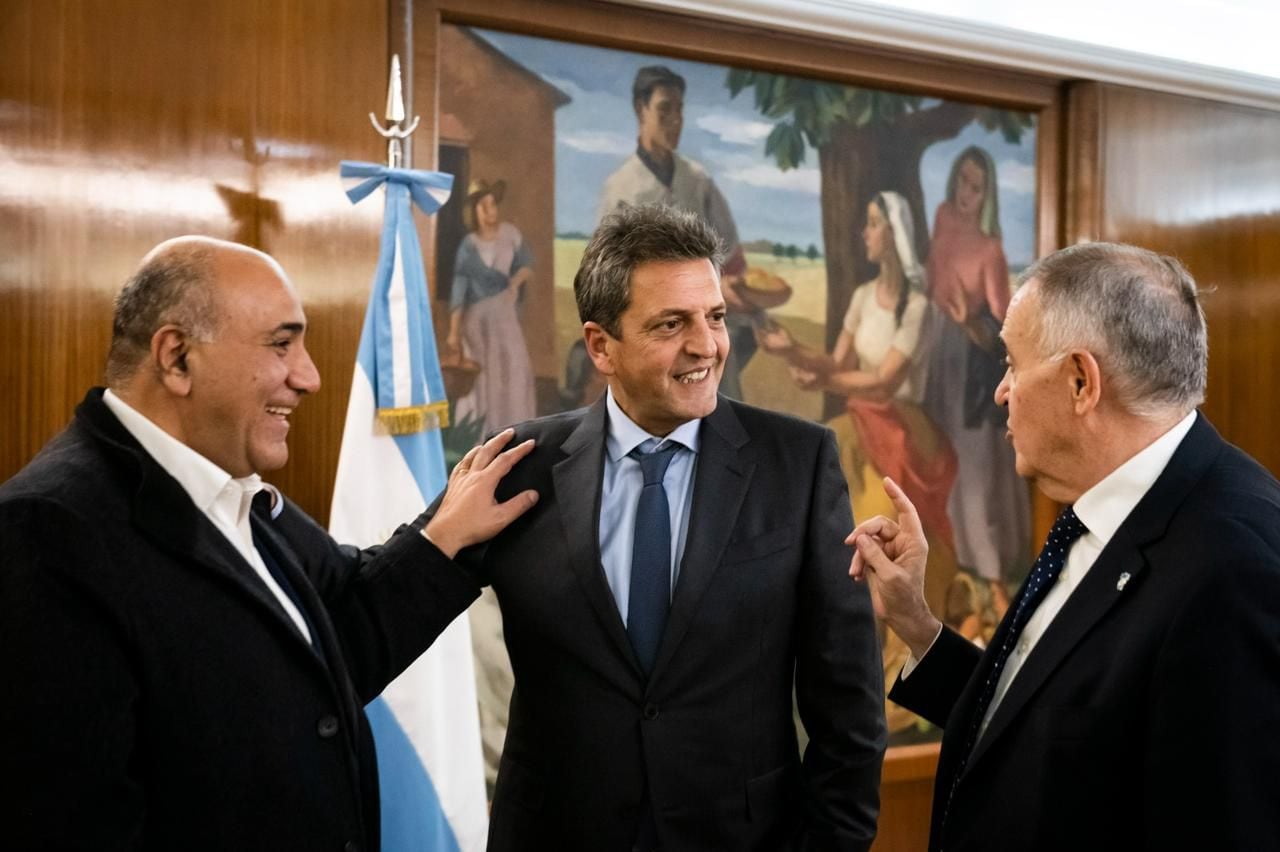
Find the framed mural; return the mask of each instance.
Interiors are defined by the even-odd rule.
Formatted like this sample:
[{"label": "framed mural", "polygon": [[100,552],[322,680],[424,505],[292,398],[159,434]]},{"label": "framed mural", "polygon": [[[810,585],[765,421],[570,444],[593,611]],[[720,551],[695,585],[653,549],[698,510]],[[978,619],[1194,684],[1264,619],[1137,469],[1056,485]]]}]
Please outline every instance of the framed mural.
[{"label": "framed mural", "polygon": [[[704,60],[695,51],[584,43],[510,28],[441,21],[435,27],[437,168],[456,174],[454,200],[437,215],[435,291],[440,350],[449,377],[455,418],[445,441],[458,456],[481,434],[527,418],[589,404],[604,388],[584,350],[571,286],[581,254],[599,219],[619,205],[658,201],[698,212],[718,230],[728,250],[724,278],[732,347],[721,391],[747,402],[823,422],[836,433],[856,518],[893,513],[879,480],[892,474],[920,508],[931,543],[926,594],[938,617],[974,642],[985,643],[1030,563],[1033,521],[1028,486],[1015,474],[1002,411],[991,398],[1004,369],[998,333],[1018,272],[1046,249],[1041,147],[1047,134],[1038,109],[937,94],[937,86],[868,85],[787,68]],[[496,602],[487,596],[472,611],[486,756],[493,770],[501,748],[510,683]],[[936,741],[941,732],[896,705],[886,705],[891,746]],[[882,628],[886,686],[908,654],[900,639]]]}]

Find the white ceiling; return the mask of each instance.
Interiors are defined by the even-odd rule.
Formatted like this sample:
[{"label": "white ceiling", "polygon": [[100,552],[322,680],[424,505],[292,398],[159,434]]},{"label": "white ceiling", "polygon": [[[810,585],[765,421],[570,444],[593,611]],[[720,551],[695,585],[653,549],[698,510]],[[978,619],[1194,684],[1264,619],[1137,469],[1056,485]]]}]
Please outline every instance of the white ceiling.
[{"label": "white ceiling", "polygon": [[1280,110],[1280,0],[991,0],[619,0],[626,3],[760,25],[772,29],[806,32],[904,48],[1061,76],[1114,82]]},{"label": "white ceiling", "polygon": [[869,4],[990,25],[1275,78],[1280,86],[1280,50],[1275,42],[1280,35],[1280,3],[1275,0],[1073,0],[1069,3],[1028,0],[872,0]]}]

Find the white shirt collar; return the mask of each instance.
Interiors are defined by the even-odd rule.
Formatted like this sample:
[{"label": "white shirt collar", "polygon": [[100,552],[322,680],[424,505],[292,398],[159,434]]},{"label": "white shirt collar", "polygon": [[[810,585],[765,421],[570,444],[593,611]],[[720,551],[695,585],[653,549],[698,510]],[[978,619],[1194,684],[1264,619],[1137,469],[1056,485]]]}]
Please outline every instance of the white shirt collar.
[{"label": "white shirt collar", "polygon": [[1122,464],[1079,497],[1074,504],[1074,511],[1090,533],[1098,537],[1104,546],[1152,486],[1168,464],[1172,456],[1195,422],[1196,411],[1192,410],[1189,414],[1156,440]]},{"label": "white shirt collar", "polygon": [[[107,388],[103,397],[104,402],[141,446],[163,469],[177,480],[201,512],[209,513],[230,484],[234,483],[243,494],[250,497],[263,487],[258,474],[235,478],[208,459],[166,432]],[[244,503],[240,494],[237,494],[237,502]],[[233,519],[240,513],[233,510]]]},{"label": "white shirt collar", "polygon": [[663,438],[652,435],[638,425],[626,415],[616,401],[610,387],[606,393],[606,402],[608,417],[606,448],[611,460],[617,462],[627,455],[638,446],[648,440],[676,442],[694,453],[698,453],[701,418],[685,422]]}]

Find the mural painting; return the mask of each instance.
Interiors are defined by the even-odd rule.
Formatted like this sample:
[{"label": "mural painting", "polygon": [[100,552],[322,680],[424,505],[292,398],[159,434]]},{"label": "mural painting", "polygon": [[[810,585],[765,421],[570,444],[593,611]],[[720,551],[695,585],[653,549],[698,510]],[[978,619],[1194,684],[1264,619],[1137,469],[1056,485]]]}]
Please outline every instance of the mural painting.
[{"label": "mural painting", "polygon": [[[604,389],[582,345],[571,282],[587,240],[601,217],[622,205],[659,201],[696,212],[716,228],[727,248],[722,280],[729,313],[731,351],[720,390],[728,396],[826,423],[836,433],[856,517],[893,513],[879,480],[892,475],[919,506],[931,544],[926,595],[939,617],[974,642],[985,643],[1030,562],[1028,485],[1017,477],[994,390],[1004,369],[998,333],[1017,273],[1035,257],[1035,116],[986,106],[446,24],[441,34],[439,166],[469,191],[439,213],[436,284],[440,339],[455,414],[445,439],[455,459],[480,435],[524,418],[589,405]],[[495,601],[486,595],[472,611],[487,761],[496,768],[511,685]],[[937,739],[940,732],[893,705],[887,706],[892,745]],[[886,629],[882,635],[888,683],[906,658],[906,647]]]}]

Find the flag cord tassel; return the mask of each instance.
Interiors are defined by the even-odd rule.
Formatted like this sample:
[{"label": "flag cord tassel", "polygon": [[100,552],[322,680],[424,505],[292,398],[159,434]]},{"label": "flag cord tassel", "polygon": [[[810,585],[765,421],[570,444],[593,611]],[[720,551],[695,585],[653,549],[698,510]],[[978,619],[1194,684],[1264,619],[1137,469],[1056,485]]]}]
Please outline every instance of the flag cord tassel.
[{"label": "flag cord tassel", "polygon": [[422,405],[378,409],[377,418],[390,434],[397,435],[411,434],[434,428],[447,428],[449,424],[449,405],[447,399]]}]

